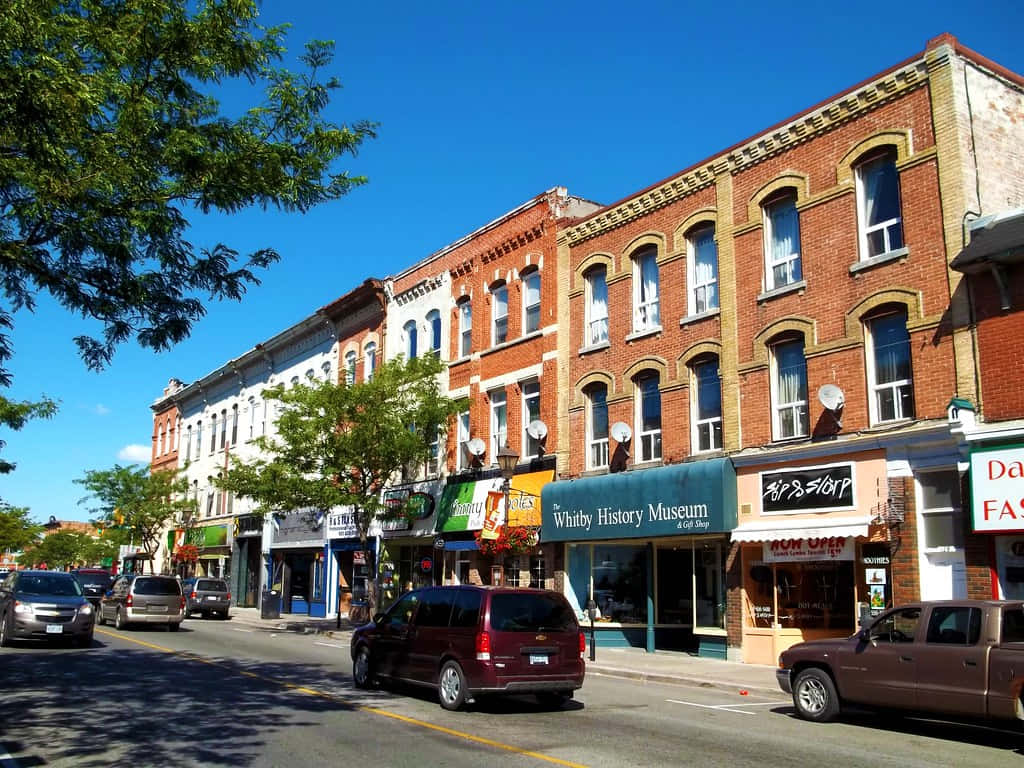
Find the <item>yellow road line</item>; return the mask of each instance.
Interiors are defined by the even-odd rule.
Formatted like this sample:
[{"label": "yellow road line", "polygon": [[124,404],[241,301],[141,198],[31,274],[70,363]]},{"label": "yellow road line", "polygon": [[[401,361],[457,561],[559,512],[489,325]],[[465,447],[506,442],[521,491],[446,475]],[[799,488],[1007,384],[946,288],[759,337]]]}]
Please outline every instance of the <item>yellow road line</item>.
[{"label": "yellow road line", "polygon": [[169,654],[181,656],[190,660],[226,669],[232,672],[284,687],[290,690],[307,695],[328,699],[367,713],[396,720],[411,725],[431,730],[465,740],[537,759],[545,762],[572,768],[587,768],[582,764],[568,761],[547,755],[442,726],[386,710],[360,704],[336,695],[240,669],[187,652],[176,650],[105,630],[96,628],[96,632]]}]

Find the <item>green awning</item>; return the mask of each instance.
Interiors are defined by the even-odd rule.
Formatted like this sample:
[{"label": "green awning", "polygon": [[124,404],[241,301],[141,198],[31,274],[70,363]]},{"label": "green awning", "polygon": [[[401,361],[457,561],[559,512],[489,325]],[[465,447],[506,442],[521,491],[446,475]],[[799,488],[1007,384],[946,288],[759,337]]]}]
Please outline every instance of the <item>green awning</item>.
[{"label": "green awning", "polygon": [[689,462],[663,467],[553,482],[543,487],[541,542],[655,537],[729,532],[735,528],[737,521],[736,472],[730,460],[719,458]]}]

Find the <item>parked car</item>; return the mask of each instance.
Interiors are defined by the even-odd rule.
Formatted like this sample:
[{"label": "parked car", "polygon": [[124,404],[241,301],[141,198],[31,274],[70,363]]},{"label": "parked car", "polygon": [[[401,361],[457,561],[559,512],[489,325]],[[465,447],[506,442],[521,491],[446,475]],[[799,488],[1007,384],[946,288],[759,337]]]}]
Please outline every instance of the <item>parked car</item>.
[{"label": "parked car", "polygon": [[95,612],[76,578],[71,573],[26,570],[10,572],[0,583],[0,646],[8,646],[13,639],[57,640],[70,641],[82,646],[92,645]]},{"label": "parked car", "polygon": [[71,571],[79,582],[85,595],[98,611],[102,596],[109,590],[114,577],[107,570],[95,568],[81,568]]},{"label": "parked car", "polygon": [[103,626],[109,619],[119,631],[134,623],[166,624],[170,631],[177,631],[184,617],[186,601],[177,578],[164,575],[126,574],[117,577],[108,592],[103,596],[97,622]]},{"label": "parked car", "polygon": [[182,580],[182,591],[186,598],[185,619],[198,612],[203,618],[207,618],[211,615],[221,619],[228,619],[231,594],[224,579],[205,577],[197,577]]},{"label": "parked car", "polygon": [[437,688],[442,708],[456,710],[480,695],[531,693],[548,706],[561,706],[583,685],[585,640],[570,606],[562,594],[545,590],[494,587],[450,586],[419,589],[403,595],[387,612],[376,615],[373,622],[354,630],[351,643],[354,685],[364,689],[380,678],[401,681]]},{"label": "parked car", "polygon": [[940,716],[1024,720],[1024,677],[1014,671],[1024,668],[1024,601],[962,601],[912,603],[887,611],[862,630],[848,638],[809,641],[795,645],[781,653],[776,677],[782,690],[792,694],[797,713],[805,719],[821,722],[833,719],[847,702]]}]

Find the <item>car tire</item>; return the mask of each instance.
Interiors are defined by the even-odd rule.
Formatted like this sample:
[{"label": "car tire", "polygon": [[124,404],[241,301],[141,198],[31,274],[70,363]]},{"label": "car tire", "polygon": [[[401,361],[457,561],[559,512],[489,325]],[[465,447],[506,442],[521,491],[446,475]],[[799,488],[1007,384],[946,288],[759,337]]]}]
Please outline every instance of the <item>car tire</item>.
[{"label": "car tire", "polygon": [[103,613],[102,608],[97,610],[96,621],[99,626],[106,626],[106,620]]},{"label": "car tire", "polygon": [[459,664],[454,661],[448,661],[442,666],[439,677],[438,693],[441,706],[446,710],[455,711],[459,710],[467,700],[467,687],[465,675]]},{"label": "car tire", "polygon": [[357,650],[355,658],[353,662],[353,683],[355,688],[360,689],[367,689],[372,687],[374,682],[374,677],[370,652],[367,646],[363,645]]},{"label": "car tire", "polygon": [[115,629],[120,630],[125,630],[127,627],[127,621],[124,620],[123,614],[120,608],[115,611],[114,624]]},{"label": "car tire", "polygon": [[544,692],[536,694],[536,698],[542,707],[552,710],[559,710],[569,701],[574,697],[572,691],[555,691],[553,692]]},{"label": "car tire", "polygon": [[11,643],[10,629],[8,623],[8,616],[5,612],[0,618],[0,647],[9,647]]},{"label": "car tire", "polygon": [[796,675],[793,686],[793,702],[799,717],[814,722],[827,722],[833,719],[839,714],[840,708],[839,698],[832,678],[825,670],[811,667],[803,670]]},{"label": "car tire", "polygon": [[180,622],[178,623],[169,623],[168,626],[168,630],[172,632],[176,632],[179,631],[180,627]]}]

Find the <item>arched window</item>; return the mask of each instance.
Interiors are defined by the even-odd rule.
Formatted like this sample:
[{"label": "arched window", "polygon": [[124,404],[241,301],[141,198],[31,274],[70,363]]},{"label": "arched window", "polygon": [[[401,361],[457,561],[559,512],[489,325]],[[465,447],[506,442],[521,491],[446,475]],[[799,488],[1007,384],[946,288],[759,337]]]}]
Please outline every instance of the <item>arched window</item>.
[{"label": "arched window", "polygon": [[406,356],[408,360],[416,358],[417,354],[417,327],[414,320],[409,320],[403,327],[406,345]]},{"label": "arched window", "polygon": [[522,405],[521,419],[522,433],[522,456],[526,459],[540,455],[540,441],[529,434],[528,427],[531,422],[541,418],[540,409],[540,383],[536,379],[522,383],[521,387]]},{"label": "arched window", "polygon": [[237,444],[238,438],[238,405],[233,403],[231,414],[231,430],[230,445],[233,446]]},{"label": "arched window", "polygon": [[256,436],[257,414],[257,404],[254,397],[250,397],[248,400],[249,416],[249,429],[248,436],[250,440]]},{"label": "arched window", "polygon": [[345,357],[345,383],[348,385],[352,385],[355,383],[356,375],[357,355],[355,351],[349,351]]},{"label": "arched window", "polygon": [[587,460],[586,469],[591,470],[606,469],[609,465],[609,431],[607,397],[607,385],[598,383],[590,385],[584,392],[586,400],[586,453]]},{"label": "arched window", "polygon": [[765,290],[771,291],[802,280],[799,214],[796,207],[796,190],[787,189],[773,196],[762,205],[764,226]]},{"label": "arched window", "polygon": [[497,465],[497,454],[507,441],[507,397],[504,388],[488,392],[490,402],[491,420],[491,462]]},{"label": "arched window", "polygon": [[856,166],[856,181],[861,261],[903,249],[902,221],[899,176],[896,166],[896,151],[891,147],[876,153],[871,153]]},{"label": "arched window", "polygon": [[540,329],[541,311],[541,277],[539,271],[533,270],[523,278],[523,324],[524,334],[534,333]]},{"label": "arched window", "polygon": [[773,414],[773,431],[774,439],[779,440],[807,436],[809,432],[807,371],[804,353],[804,340],[802,336],[781,338],[770,346],[771,394]]},{"label": "arched window", "polygon": [[659,277],[657,259],[657,250],[653,245],[640,250],[633,257],[634,332],[660,328]]},{"label": "arched window", "polygon": [[190,424],[186,429],[186,442],[185,459],[187,460],[191,458],[192,452],[192,427]]},{"label": "arched window", "polygon": [[426,318],[426,322],[430,332],[430,351],[437,355],[440,355],[441,349],[441,339],[442,333],[441,316],[439,311],[435,309],[427,313]]},{"label": "arched window", "polygon": [[713,224],[706,224],[694,228],[687,236],[687,252],[689,276],[689,293],[688,306],[690,315],[696,315],[715,310],[719,307],[718,292],[718,262],[717,245],[715,241],[715,228]]},{"label": "arched window", "polygon": [[905,310],[897,310],[874,316],[865,321],[865,336],[870,397],[870,416],[872,424],[914,418],[914,399],[910,341]]},{"label": "arched window", "polygon": [[466,357],[470,355],[472,347],[472,309],[469,301],[463,301],[459,306],[460,345],[459,350],[460,357]]},{"label": "arched window", "polygon": [[719,371],[719,359],[715,357],[708,357],[694,362],[691,366],[691,406],[693,415],[691,421],[693,429],[692,444],[696,452],[702,452],[722,449],[721,385]]},{"label": "arched window", "polygon": [[597,265],[588,270],[585,277],[586,292],[585,299],[585,331],[584,346],[591,346],[607,342],[609,337],[608,318],[608,296],[606,278],[608,269],[603,265]]},{"label": "arched window", "polygon": [[201,417],[197,422],[196,427],[195,459],[199,459],[201,451],[203,432],[203,425]]},{"label": "arched window", "polygon": [[331,381],[332,373],[332,365],[330,361],[327,361],[322,364],[321,368],[325,381]]},{"label": "arched window", "polygon": [[508,293],[507,286],[503,283],[492,288],[492,347],[507,342],[508,330]]},{"label": "arched window", "polygon": [[638,463],[657,461],[662,458],[662,451],[660,381],[659,374],[655,371],[643,371],[634,379],[636,395],[635,404],[635,414],[637,441],[639,448]]},{"label": "arched window", "polygon": [[375,342],[368,342],[364,348],[364,380],[368,381],[372,380],[377,364],[377,346]]},{"label": "arched window", "polygon": [[212,453],[216,450],[217,438],[217,418],[216,414],[211,414],[211,433],[210,452]]}]

